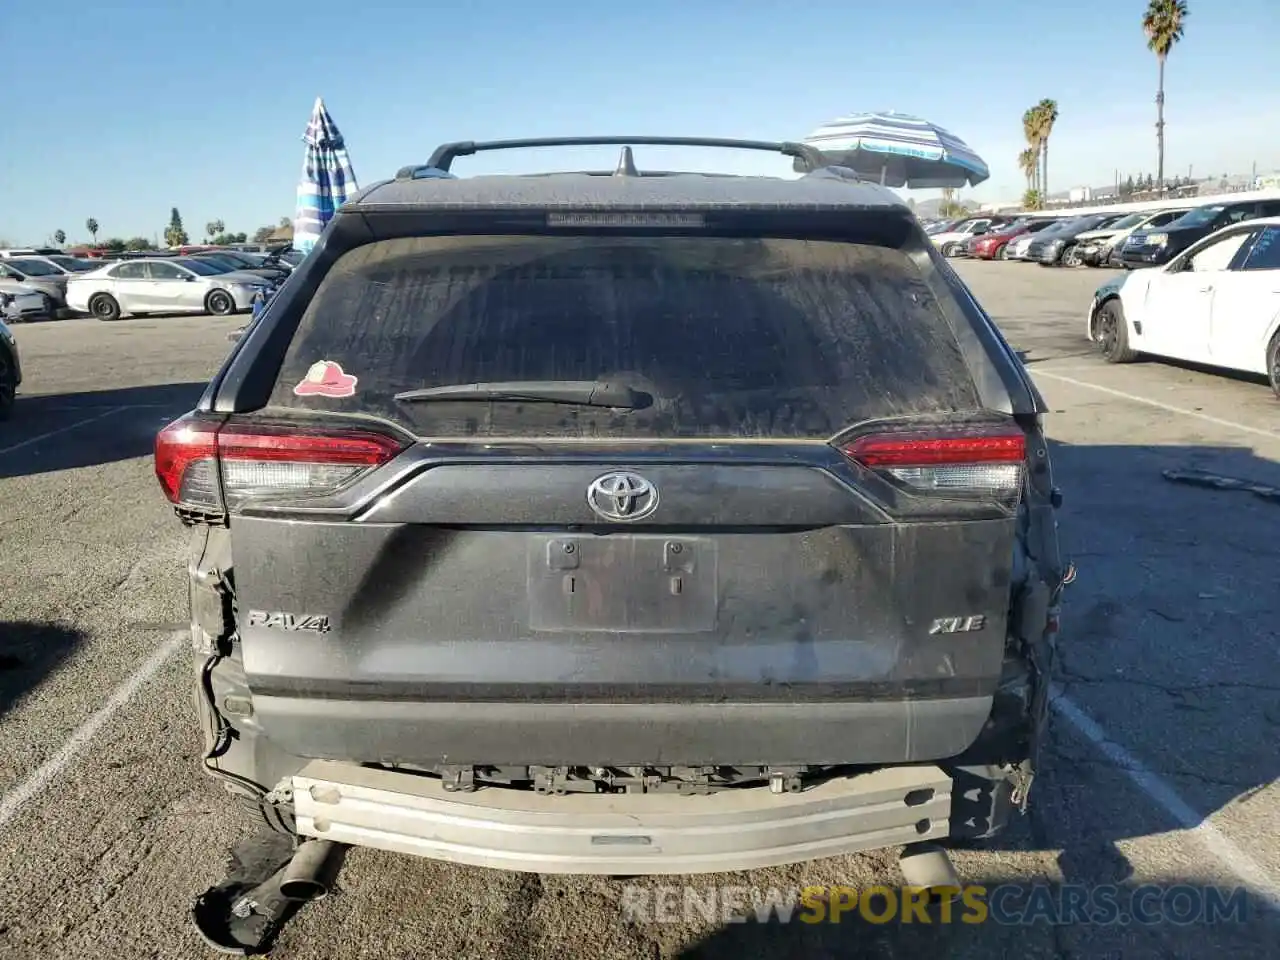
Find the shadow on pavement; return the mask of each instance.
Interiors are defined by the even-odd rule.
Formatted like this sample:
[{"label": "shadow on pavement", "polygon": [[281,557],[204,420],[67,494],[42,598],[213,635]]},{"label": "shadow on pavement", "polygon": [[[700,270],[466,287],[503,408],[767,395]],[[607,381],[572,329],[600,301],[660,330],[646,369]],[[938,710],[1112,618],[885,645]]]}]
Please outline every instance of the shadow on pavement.
[{"label": "shadow on pavement", "polygon": [[194,404],[207,385],[207,381],[159,384],[103,390],[55,394],[27,395],[19,392],[13,416],[16,424],[21,416],[39,416],[83,410],[90,413],[95,410],[126,406],[153,406],[170,407],[187,403]]},{"label": "shadow on pavement", "polygon": [[82,631],[62,624],[46,622],[12,621],[0,621],[0,716],[8,712],[18,700],[37,687],[68,658],[86,636]]},{"label": "shadow on pavement", "polygon": [[1163,366],[1244,383],[1255,384],[1269,387],[1269,381],[1266,374],[1262,374],[1226,369],[1205,364],[1171,358],[1161,358],[1145,356],[1140,356],[1136,362]]},{"label": "shadow on pavement", "polygon": [[164,422],[195,406],[206,385],[205,381],[35,396],[19,394],[11,418],[0,430],[0,478],[34,475],[122,461],[152,454],[155,435]]},{"label": "shadow on pavement", "polygon": [[[1195,362],[1169,358],[1140,355],[1131,363],[1138,365],[1165,366],[1174,369],[1197,373],[1242,383],[1269,386],[1267,375],[1222,368]],[[1098,349],[1091,344],[1082,348],[1058,350],[1016,350],[1019,359],[1025,366],[1054,361],[1098,357]]]}]

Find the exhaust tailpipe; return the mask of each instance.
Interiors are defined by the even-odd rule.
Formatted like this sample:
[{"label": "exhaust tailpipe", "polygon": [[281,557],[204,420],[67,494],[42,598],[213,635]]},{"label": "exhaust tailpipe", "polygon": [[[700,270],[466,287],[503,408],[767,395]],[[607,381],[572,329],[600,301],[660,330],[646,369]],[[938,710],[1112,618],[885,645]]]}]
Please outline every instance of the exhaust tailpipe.
[{"label": "exhaust tailpipe", "polygon": [[[258,868],[252,876],[229,878],[200,896],[192,906],[191,917],[198,933],[205,943],[220,953],[239,956],[257,955],[268,950],[282,927],[307,902],[320,899],[332,892],[348,847],[326,840],[310,839],[305,841],[289,855],[287,848],[274,856],[254,863]],[[271,839],[280,840],[280,834]]]},{"label": "exhaust tailpipe", "polygon": [[931,897],[941,900],[953,900],[960,895],[960,881],[945,849],[935,843],[923,842],[906,846],[900,855],[899,868],[907,885],[928,890]]},{"label": "exhaust tailpipe", "polygon": [[290,861],[284,868],[279,881],[280,893],[287,899],[297,901],[309,901],[321,899],[332,891],[344,860],[347,847],[329,840],[309,839],[299,846]]}]

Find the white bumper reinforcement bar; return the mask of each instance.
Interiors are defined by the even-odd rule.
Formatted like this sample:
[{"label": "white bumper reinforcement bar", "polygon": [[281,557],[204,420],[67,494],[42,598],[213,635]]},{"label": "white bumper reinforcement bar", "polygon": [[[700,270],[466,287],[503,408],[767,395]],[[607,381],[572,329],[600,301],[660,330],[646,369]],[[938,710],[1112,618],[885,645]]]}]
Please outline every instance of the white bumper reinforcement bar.
[{"label": "white bumper reinforcement bar", "polygon": [[311,761],[292,781],[297,828],[301,835],[457,863],[517,871],[594,875],[689,874],[758,868],[946,837],[951,806],[951,779],[931,765],[888,768],[827,781],[798,793],[772,794],[767,787],[726,790],[708,795],[634,794],[571,794],[545,797],[532,791],[481,787],[470,793],[446,792],[436,778],[328,761]]}]

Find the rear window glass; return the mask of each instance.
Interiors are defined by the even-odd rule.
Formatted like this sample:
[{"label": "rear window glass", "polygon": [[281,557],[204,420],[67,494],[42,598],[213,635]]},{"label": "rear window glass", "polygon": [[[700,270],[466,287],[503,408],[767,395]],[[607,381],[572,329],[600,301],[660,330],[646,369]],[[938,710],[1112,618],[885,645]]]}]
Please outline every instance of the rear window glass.
[{"label": "rear window glass", "polygon": [[[423,437],[677,438],[828,438],[853,423],[873,417],[978,409],[977,390],[937,300],[905,253],[879,247],[799,240],[596,236],[411,238],[368,244],[340,258],[321,283],[300,321],[269,403],[274,408],[363,414],[392,419]],[[393,397],[404,390],[474,383],[598,380],[624,384],[652,399],[640,410],[510,400],[404,402]],[[294,390],[308,376],[317,381],[326,362],[337,388]]]}]

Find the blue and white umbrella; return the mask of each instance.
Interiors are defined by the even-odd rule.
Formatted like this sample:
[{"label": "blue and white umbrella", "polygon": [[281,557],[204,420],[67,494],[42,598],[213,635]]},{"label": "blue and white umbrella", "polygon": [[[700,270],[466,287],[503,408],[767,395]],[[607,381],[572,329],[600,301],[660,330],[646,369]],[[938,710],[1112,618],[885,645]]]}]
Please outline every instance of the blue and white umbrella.
[{"label": "blue and white umbrella", "polygon": [[823,124],[805,139],[805,143],[815,146],[837,164],[848,167],[887,186],[917,188],[956,188],[975,185],[989,178],[989,170],[983,159],[958,137],[946,130],[918,117],[887,111],[845,116]]},{"label": "blue and white umbrella", "polygon": [[303,174],[297,190],[297,208],[294,224],[293,247],[303,253],[309,253],[334,213],[358,188],[355,176],[342,136],[319,96],[315,102],[303,140],[306,145]]}]

